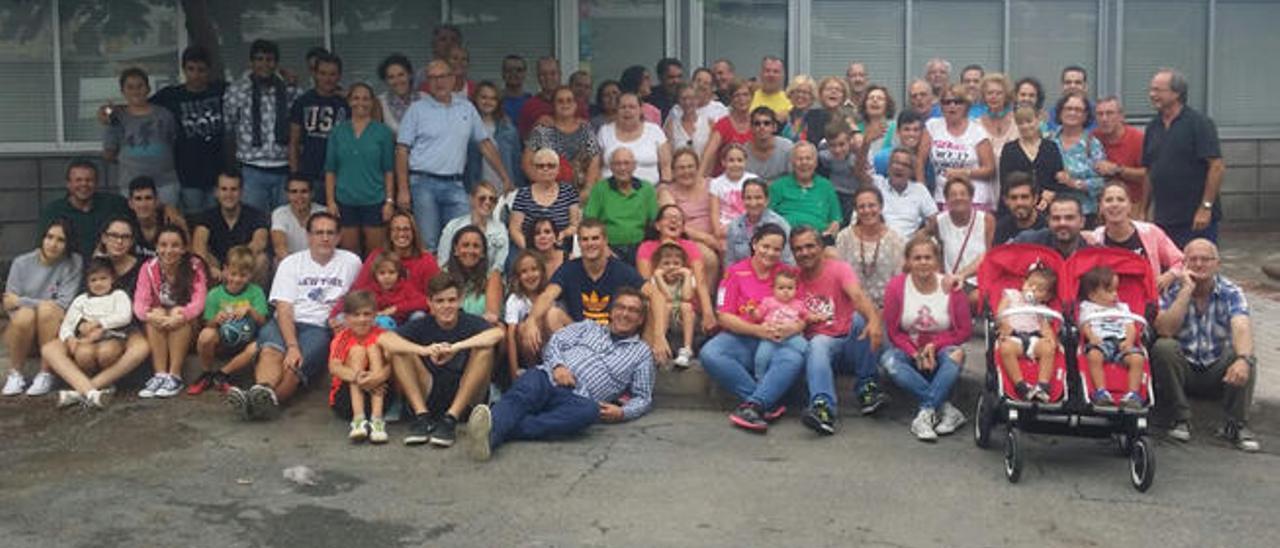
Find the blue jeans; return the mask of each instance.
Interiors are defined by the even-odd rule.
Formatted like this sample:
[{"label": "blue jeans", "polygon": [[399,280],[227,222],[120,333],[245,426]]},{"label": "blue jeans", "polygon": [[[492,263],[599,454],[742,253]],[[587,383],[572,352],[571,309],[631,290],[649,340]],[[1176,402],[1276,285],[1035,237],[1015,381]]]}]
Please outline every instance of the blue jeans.
[{"label": "blue jeans", "polygon": [[180,193],[180,208],[183,213],[189,217],[195,215],[213,207],[217,203],[215,197],[214,189],[206,189],[190,187],[182,187]]},{"label": "blue jeans", "polygon": [[241,167],[242,187],[242,202],[256,208],[269,216],[275,208],[286,203],[284,193],[288,174],[286,169],[265,169],[242,163]]},{"label": "blue jeans", "polygon": [[803,354],[807,351],[808,343],[801,333],[787,338],[780,342],[775,342],[771,340],[761,340],[756,347],[754,358],[754,374],[755,378],[762,378],[767,373],[770,361],[776,349],[785,346]]},{"label": "blue jeans", "polygon": [[833,410],[838,402],[835,385],[835,372],[852,372],[855,376],[855,393],[860,393],[868,383],[874,381],[878,375],[877,365],[879,357],[872,349],[870,339],[859,339],[868,323],[860,314],[854,313],[849,334],[843,337],[835,337],[824,335],[815,335],[809,341],[809,348],[805,365],[806,379],[811,403],[821,399],[829,403]]},{"label": "blue jeans", "polygon": [[[292,370],[305,387],[320,373],[328,368],[328,353],[333,333],[327,326],[318,326],[295,321],[296,336],[302,358],[297,370]],[[258,331],[258,343],[261,348],[271,348],[283,354],[287,351],[285,341],[276,319],[273,318]]]},{"label": "blue jeans", "polygon": [[468,196],[460,181],[439,179],[420,174],[413,174],[410,178],[409,192],[411,196],[413,213],[425,246],[433,253],[437,253],[439,236],[445,223],[450,220],[470,213]]},{"label": "blue jeans", "polygon": [[900,349],[895,347],[888,348],[881,356],[881,364],[896,384],[913,395],[920,403],[920,409],[936,410],[949,399],[951,390],[961,371],[961,365],[950,358],[949,354],[959,347],[949,346],[937,350],[937,365],[933,373],[926,373],[917,369],[915,360]]},{"label": "blue jeans", "polygon": [[757,404],[764,410],[772,409],[783,396],[799,376],[803,367],[804,354],[786,345],[776,348],[770,360],[768,369],[762,376],[753,377],[755,353],[760,340],[754,337],[726,332],[721,332],[705,344],[698,355],[706,372],[720,385],[747,403]]},{"label": "blue jeans", "polygon": [[599,419],[599,403],[575,394],[572,389],[553,385],[547,373],[540,369],[532,369],[519,377],[491,409],[492,427],[490,434],[490,446],[496,448],[509,440],[540,440],[570,436],[584,430]]}]

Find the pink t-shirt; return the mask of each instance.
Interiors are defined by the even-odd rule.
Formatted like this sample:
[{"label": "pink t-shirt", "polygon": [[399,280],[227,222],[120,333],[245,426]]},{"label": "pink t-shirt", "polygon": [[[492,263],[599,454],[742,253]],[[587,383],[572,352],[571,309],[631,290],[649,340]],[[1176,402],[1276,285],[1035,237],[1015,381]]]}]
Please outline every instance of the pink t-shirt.
[{"label": "pink t-shirt", "polygon": [[757,317],[761,319],[761,324],[792,323],[803,320],[806,316],[807,311],[803,302],[798,297],[786,302],[781,302],[771,295],[763,299],[756,312]]},{"label": "pink t-shirt", "polygon": [[717,300],[719,304],[718,308],[720,312],[733,314],[748,321],[756,317],[756,310],[766,298],[771,298],[773,280],[777,273],[790,268],[780,263],[776,265],[763,277],[756,277],[749,258],[738,262],[728,268],[725,272],[719,288]]},{"label": "pink t-shirt", "polygon": [[[654,254],[663,242],[652,240],[646,240],[640,244],[637,250],[637,261],[651,261]],[[693,241],[685,239],[681,239],[677,242],[687,255],[690,263],[701,260],[701,255],[696,245]]]},{"label": "pink t-shirt", "polygon": [[824,259],[819,274],[813,278],[806,278],[802,272],[799,282],[798,292],[810,314],[818,316],[832,314],[831,320],[825,322],[810,324],[806,330],[807,336],[824,335],[835,337],[843,337],[848,335],[852,326],[852,316],[855,311],[854,304],[844,289],[847,285],[859,283],[858,277],[850,264],[832,259]]}]

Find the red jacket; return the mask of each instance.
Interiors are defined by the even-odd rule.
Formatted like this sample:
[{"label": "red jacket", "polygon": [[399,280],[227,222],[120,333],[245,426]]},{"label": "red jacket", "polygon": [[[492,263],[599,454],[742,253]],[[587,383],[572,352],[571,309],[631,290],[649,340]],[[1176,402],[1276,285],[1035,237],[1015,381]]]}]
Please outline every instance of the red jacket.
[{"label": "red jacket", "polygon": [[904,304],[905,282],[909,274],[899,274],[890,280],[885,288],[884,297],[883,318],[888,336],[895,346],[910,355],[914,355],[919,347],[932,342],[938,350],[950,346],[958,346],[964,344],[972,335],[972,322],[967,295],[962,291],[953,291],[948,297],[948,311],[950,319],[950,326],[949,330],[933,333],[921,333],[918,338],[919,346],[912,342],[910,335],[902,329],[901,322]]},{"label": "red jacket", "polygon": [[[376,302],[376,307],[379,312],[389,307],[396,306],[396,313],[392,316],[398,325],[406,322],[410,314],[419,311],[428,312],[428,302],[424,293],[412,285],[408,279],[402,278],[389,290],[385,290],[375,283],[370,287],[353,287],[352,290],[367,290],[375,294]],[[336,317],[343,310],[343,304],[340,300],[332,309],[330,317]]]}]

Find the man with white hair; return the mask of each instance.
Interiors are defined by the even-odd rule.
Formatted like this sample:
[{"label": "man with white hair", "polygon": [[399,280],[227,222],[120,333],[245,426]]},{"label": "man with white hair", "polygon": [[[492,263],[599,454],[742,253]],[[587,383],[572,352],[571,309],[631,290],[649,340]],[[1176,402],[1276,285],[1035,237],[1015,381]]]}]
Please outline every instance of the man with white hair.
[{"label": "man with white hair", "polygon": [[1151,79],[1149,97],[1158,114],[1147,125],[1144,137],[1142,163],[1148,170],[1154,206],[1154,222],[1162,228],[1174,242],[1181,246],[1196,238],[1205,238],[1216,243],[1219,221],[1222,215],[1218,197],[1225,171],[1216,126],[1210,119],[1186,104],[1188,87],[1186,78],[1174,69],[1160,69]]},{"label": "man with white hair", "polygon": [[860,105],[866,93],[870,83],[869,78],[868,71],[865,64],[861,62],[855,61],[850,63],[846,70],[846,82],[850,91],[848,99],[846,103],[855,106]]},{"label": "man with white hair", "polygon": [[924,77],[931,87],[935,97],[940,97],[943,91],[950,83],[950,77],[951,63],[945,59],[937,58],[933,58],[928,61],[925,66],[925,73]]}]

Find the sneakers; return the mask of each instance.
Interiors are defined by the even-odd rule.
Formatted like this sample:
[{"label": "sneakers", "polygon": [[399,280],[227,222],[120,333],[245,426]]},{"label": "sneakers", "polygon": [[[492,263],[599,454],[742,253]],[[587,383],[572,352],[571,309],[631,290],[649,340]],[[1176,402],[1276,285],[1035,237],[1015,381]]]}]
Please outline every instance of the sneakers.
[{"label": "sneakers", "polygon": [[492,417],[490,408],[486,405],[481,404],[474,407],[468,419],[466,434],[468,441],[467,448],[469,456],[478,461],[488,461],[492,455],[492,447],[490,439],[490,434],[492,430]]},{"label": "sneakers", "polygon": [[0,392],[3,396],[14,396],[24,393],[26,386],[26,381],[22,374],[15,370],[10,370],[8,375],[2,392]]},{"label": "sneakers", "polygon": [[362,417],[351,420],[348,438],[353,442],[358,442],[363,441],[369,437],[369,431],[370,425],[369,421]]},{"label": "sneakers", "polygon": [[226,397],[226,402],[237,414],[243,420],[248,421],[255,419],[255,414],[251,405],[247,392],[237,387],[231,387],[228,391]]},{"label": "sneakers", "polygon": [[835,432],[835,427],[834,416],[827,402],[823,399],[819,399],[813,405],[805,414],[801,420],[804,425],[820,435],[833,435]]},{"label": "sneakers", "polygon": [[1144,402],[1141,396],[1136,391],[1129,391],[1124,395],[1120,401],[1120,405],[1127,408],[1139,409],[1144,406]]},{"label": "sneakers", "polygon": [[435,425],[428,414],[424,413],[414,416],[409,426],[409,433],[404,439],[404,445],[418,445],[427,443],[433,430]]},{"label": "sneakers", "polygon": [[771,410],[764,412],[761,416],[767,423],[771,423],[775,422],[786,414],[788,408],[784,405],[778,405]]},{"label": "sneakers", "polygon": [[941,417],[934,428],[936,435],[948,435],[954,432],[968,420],[961,411],[948,402],[944,402],[941,411]]},{"label": "sneakers", "polygon": [[369,424],[370,426],[369,434],[368,438],[371,443],[378,444],[386,443],[388,440],[388,436],[386,431],[386,427],[384,419],[375,417]]},{"label": "sneakers", "polygon": [[434,429],[431,433],[429,440],[429,444],[439,447],[445,448],[450,447],[455,443],[456,435],[457,419],[446,413],[441,420],[437,422]]},{"label": "sneakers", "polygon": [[1034,384],[1024,381],[1020,381],[1015,387],[1016,392],[1023,401],[1030,402],[1048,403],[1050,398],[1046,389],[1039,384]]},{"label": "sneakers", "polygon": [[1117,404],[1109,391],[1104,388],[1099,388],[1092,394],[1093,405],[1098,406],[1114,406]]},{"label": "sneakers", "polygon": [[861,415],[872,415],[889,402],[889,397],[879,389],[878,384],[874,381],[870,381],[865,384],[858,396]]},{"label": "sneakers", "polygon": [[910,429],[919,441],[933,442],[937,440],[938,436],[934,429],[935,415],[934,410],[921,408],[918,412],[911,424]]},{"label": "sneakers", "polygon": [[676,357],[672,363],[677,367],[682,369],[687,368],[691,365],[691,361],[694,355],[692,349],[688,347],[680,348]]},{"label": "sneakers", "polygon": [[253,386],[247,391],[247,395],[250,411],[252,416],[260,420],[270,420],[275,418],[279,413],[279,404],[276,396],[273,390],[269,386],[259,384]]},{"label": "sneakers", "polygon": [[164,384],[167,375],[162,373],[152,376],[138,393],[139,398],[148,399],[155,398],[157,392]]},{"label": "sneakers", "polygon": [[104,409],[109,401],[113,391],[108,389],[104,390],[93,389],[83,396],[84,404],[90,408],[99,409]]},{"label": "sneakers", "polygon": [[1167,433],[1170,438],[1182,442],[1189,442],[1192,436],[1191,429],[1189,422],[1184,420],[1174,421],[1172,426]]},{"label": "sneakers", "polygon": [[223,394],[227,393],[232,386],[230,376],[219,371],[213,373],[212,380],[212,388]]},{"label": "sneakers", "polygon": [[174,397],[181,393],[183,385],[182,381],[177,376],[171,375],[165,375],[159,387],[155,389],[154,396],[160,398],[169,398]]},{"label": "sneakers", "polygon": [[1218,436],[1232,443],[1239,450],[1246,452],[1256,452],[1260,451],[1260,444],[1255,434],[1244,425],[1228,420],[1224,425],[1217,433]]},{"label": "sneakers", "polygon": [[60,390],[57,394],[56,408],[64,408],[85,403],[84,402],[84,397],[74,390]]},{"label": "sneakers", "polygon": [[217,374],[216,372],[205,372],[192,383],[187,390],[187,394],[193,396],[199,395],[214,386],[214,381]]},{"label": "sneakers", "polygon": [[54,378],[52,374],[47,372],[39,372],[33,379],[26,391],[26,396],[36,397],[46,395],[52,391],[54,384]]},{"label": "sneakers", "polygon": [[747,430],[760,433],[767,431],[768,425],[760,413],[758,405],[753,403],[742,403],[730,415],[730,420],[734,425]]}]

